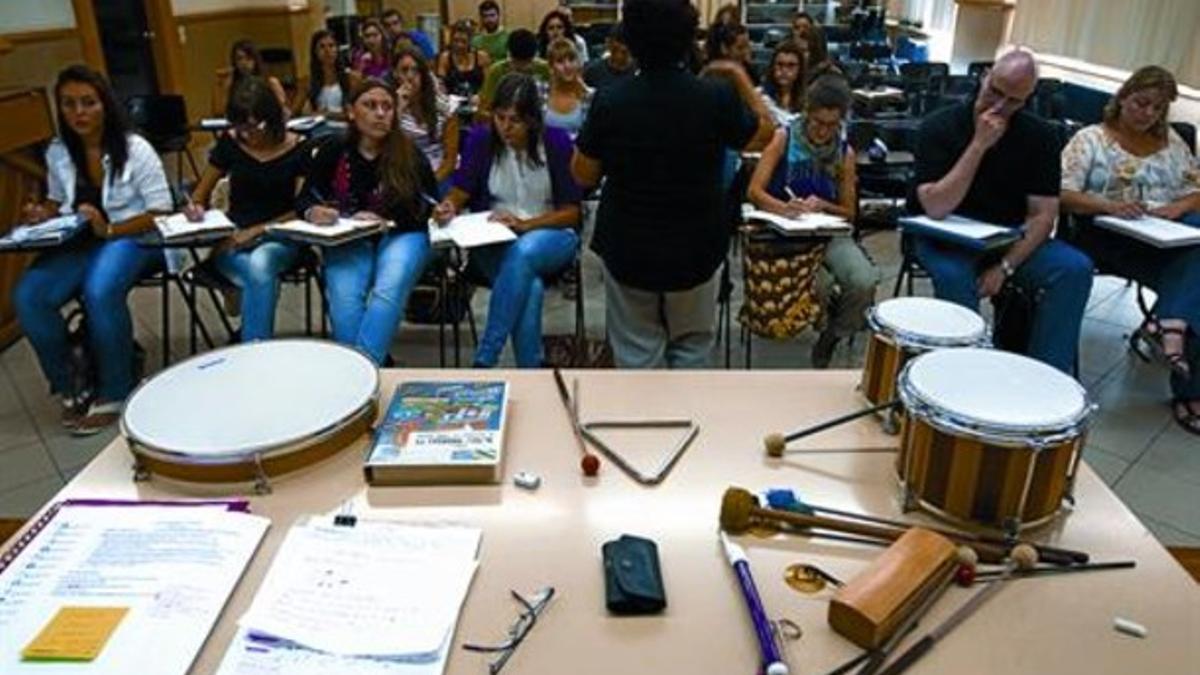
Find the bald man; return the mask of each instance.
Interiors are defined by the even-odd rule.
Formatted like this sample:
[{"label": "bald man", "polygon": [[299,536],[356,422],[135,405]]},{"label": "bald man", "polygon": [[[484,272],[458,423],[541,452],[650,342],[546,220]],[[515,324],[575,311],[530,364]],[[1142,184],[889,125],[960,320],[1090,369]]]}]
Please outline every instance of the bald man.
[{"label": "bald man", "polygon": [[1008,280],[1040,295],[1031,329],[1028,354],[1069,374],[1073,372],[1077,357],[1080,326],[1092,283],[1092,262],[1087,256],[1063,242],[1050,238],[1059,209],[1060,173],[1059,144],[1051,126],[1023,108],[1037,86],[1037,65],[1029,51],[1013,51],[1000,58],[984,79],[975,101],[943,108],[925,118],[918,132],[915,189],[909,198],[909,210],[939,219],[955,214],[997,225],[1025,228],[1024,236],[997,258],[948,243],[919,236],[913,240],[917,259],[933,280],[935,296],[977,310],[980,298],[994,296]]}]

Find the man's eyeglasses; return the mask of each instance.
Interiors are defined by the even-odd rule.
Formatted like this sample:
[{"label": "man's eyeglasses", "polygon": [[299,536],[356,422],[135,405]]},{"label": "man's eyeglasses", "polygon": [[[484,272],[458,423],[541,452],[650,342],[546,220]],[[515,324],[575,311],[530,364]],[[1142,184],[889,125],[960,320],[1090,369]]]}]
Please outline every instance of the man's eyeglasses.
[{"label": "man's eyeglasses", "polygon": [[496,653],[496,657],[489,665],[489,675],[495,675],[500,672],[509,659],[534,626],[538,618],[555,593],[554,587],[545,587],[529,599],[514,591],[510,591],[511,595],[522,607],[521,613],[508,630],[508,639],[497,645],[484,645],[472,643],[462,644],[465,650],[477,652]]}]

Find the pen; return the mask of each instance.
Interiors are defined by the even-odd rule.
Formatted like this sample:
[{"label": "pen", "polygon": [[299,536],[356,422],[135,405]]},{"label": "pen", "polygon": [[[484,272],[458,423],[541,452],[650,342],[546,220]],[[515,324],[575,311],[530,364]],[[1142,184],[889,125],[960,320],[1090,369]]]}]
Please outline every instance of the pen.
[{"label": "pen", "polygon": [[728,539],[724,532],[719,532],[719,537],[725,554],[736,574],[759,642],[764,675],[788,675],[790,669],[783,661],[776,644],[759,595],[751,574],[748,560],[743,549]]},{"label": "pen", "polygon": [[794,192],[790,187],[785,185],[784,189],[789,198],[794,200],[798,199],[797,195]]},{"label": "pen", "polygon": [[430,205],[435,207],[439,205],[441,202],[428,194],[422,191],[418,192],[418,193],[421,198]]}]

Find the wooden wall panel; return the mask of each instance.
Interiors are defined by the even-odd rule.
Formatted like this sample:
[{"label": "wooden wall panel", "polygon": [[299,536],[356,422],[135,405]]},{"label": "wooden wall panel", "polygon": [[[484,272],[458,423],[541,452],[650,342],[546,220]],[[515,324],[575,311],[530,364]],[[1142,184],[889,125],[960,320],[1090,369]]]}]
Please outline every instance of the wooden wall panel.
[{"label": "wooden wall panel", "polygon": [[80,63],[84,60],[80,42],[73,33],[67,33],[45,39],[32,41],[10,40],[13,47],[12,51],[0,57],[0,89],[32,88],[51,88],[58,71],[68,64]]}]

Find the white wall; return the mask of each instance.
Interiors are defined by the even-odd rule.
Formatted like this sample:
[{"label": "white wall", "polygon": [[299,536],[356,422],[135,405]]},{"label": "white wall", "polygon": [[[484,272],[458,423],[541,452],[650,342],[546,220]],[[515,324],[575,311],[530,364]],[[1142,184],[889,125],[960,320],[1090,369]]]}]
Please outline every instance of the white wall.
[{"label": "white wall", "polygon": [[[278,8],[303,9],[309,7],[309,0],[172,0],[172,7],[175,15],[180,16],[249,8]],[[337,0],[333,4],[338,4]]]},{"label": "white wall", "polygon": [[0,34],[67,28],[74,28],[75,20],[71,0],[0,0]]}]

